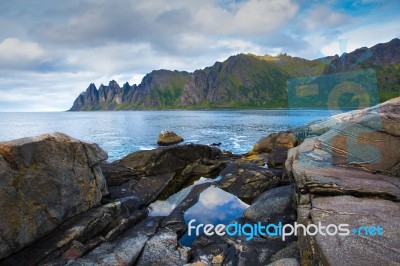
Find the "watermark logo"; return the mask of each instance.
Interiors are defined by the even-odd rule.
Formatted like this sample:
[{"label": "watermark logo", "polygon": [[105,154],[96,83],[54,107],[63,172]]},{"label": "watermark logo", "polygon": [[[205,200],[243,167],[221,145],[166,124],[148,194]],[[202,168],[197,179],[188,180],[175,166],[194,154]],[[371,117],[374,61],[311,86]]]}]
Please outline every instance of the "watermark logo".
[{"label": "watermark logo", "polygon": [[[368,48],[352,57],[344,53],[347,44],[347,40],[341,40],[339,44],[342,54],[340,58],[327,63],[323,75],[304,77],[289,79],[286,85],[288,97],[288,104],[289,108],[297,109],[316,108],[328,110],[340,110],[359,109],[371,107],[380,103],[378,89],[378,84],[375,70],[361,65],[364,62],[373,54]],[[375,116],[373,122],[368,112],[358,114],[349,121],[344,120],[339,123],[330,134],[320,141],[321,149],[327,151],[330,156],[330,164],[326,164],[325,167],[332,165],[343,164],[360,164],[364,163],[373,164],[377,164],[381,162],[382,155],[380,149],[371,141],[367,139],[373,139],[373,135],[382,130],[382,123],[378,116]],[[298,140],[301,141],[313,134],[308,127],[295,133]],[[346,122],[355,125],[350,128],[345,126]]]},{"label": "watermark logo", "polygon": [[194,235],[198,236],[202,234],[209,236],[215,235],[222,236],[226,235],[231,236],[245,236],[248,241],[258,236],[282,237],[281,238],[283,242],[290,236],[307,235],[314,236],[318,234],[324,236],[333,236],[337,235],[344,236],[354,235],[361,236],[383,236],[383,229],[380,225],[362,226],[350,230],[349,224],[341,224],[337,225],[333,224],[324,225],[321,223],[304,225],[296,222],[293,224],[283,224],[280,222],[277,224],[270,224],[264,225],[260,222],[252,224],[245,223],[244,225],[237,222],[231,223],[227,225],[221,224],[214,225],[212,224],[201,224],[193,225],[196,223],[196,219],[191,219],[188,224],[188,235],[190,236]]}]

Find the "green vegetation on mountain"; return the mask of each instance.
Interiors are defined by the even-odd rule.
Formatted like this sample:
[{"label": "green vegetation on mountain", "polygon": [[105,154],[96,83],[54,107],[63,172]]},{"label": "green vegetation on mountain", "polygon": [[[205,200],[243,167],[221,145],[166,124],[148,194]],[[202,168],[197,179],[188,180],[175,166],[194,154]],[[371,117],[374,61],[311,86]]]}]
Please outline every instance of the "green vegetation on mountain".
[{"label": "green vegetation on mountain", "polygon": [[[240,54],[229,57],[225,62],[216,62],[213,66],[198,70],[192,73],[166,70],[157,70],[147,74],[139,85],[130,85],[126,82],[122,88],[113,80],[108,86],[101,85],[98,90],[93,83],[75,101],[70,111],[117,110],[187,109],[221,109],[264,108],[339,108],[360,107],[367,102],[377,103],[400,95],[400,39],[395,39],[388,43],[379,44],[371,48],[360,48],[351,53],[340,56],[329,57],[313,60],[309,60],[282,54],[275,56],[258,56],[251,54]],[[342,93],[338,96],[334,89]]]}]

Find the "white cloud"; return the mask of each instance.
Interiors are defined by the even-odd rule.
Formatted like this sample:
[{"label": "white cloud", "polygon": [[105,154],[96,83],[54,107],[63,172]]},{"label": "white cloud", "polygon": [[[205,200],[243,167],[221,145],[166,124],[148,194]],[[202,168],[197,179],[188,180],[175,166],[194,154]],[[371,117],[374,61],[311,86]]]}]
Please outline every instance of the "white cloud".
[{"label": "white cloud", "polygon": [[[343,52],[351,52],[359,48],[364,47],[370,47],[380,43],[388,42],[395,37],[400,38],[399,26],[398,21],[391,21],[389,22],[370,24],[365,26],[359,27],[345,31],[339,35],[337,39],[324,45],[321,50],[324,55],[329,55],[340,54]],[[346,51],[342,51],[338,40],[343,40],[347,41]],[[388,32],[391,32],[395,34],[388,36]]]},{"label": "white cloud", "polygon": [[350,17],[340,12],[336,12],[332,10],[326,6],[320,5],[316,5],[309,10],[304,22],[308,30],[315,31],[326,30],[326,28],[334,28],[345,24],[350,22]]},{"label": "white cloud", "polygon": [[[73,102],[80,92],[87,88],[90,82],[97,81],[98,74],[93,72],[80,72],[72,73],[64,72],[42,73],[38,73],[30,71],[2,71],[0,74],[0,84],[1,98],[0,111],[64,111],[70,108]],[[7,102],[12,103],[6,106],[1,105]]]},{"label": "white cloud", "polygon": [[232,27],[231,30],[233,34],[237,32],[255,34],[272,32],[283,25],[296,14],[299,6],[290,0],[251,0],[244,3],[235,15],[233,19]]},{"label": "white cloud", "polygon": [[204,207],[208,209],[212,209],[225,204],[231,201],[236,199],[237,198],[233,195],[213,186],[211,186],[205,190],[200,194],[199,201]]},{"label": "white cloud", "polygon": [[0,44],[0,67],[15,68],[28,68],[34,66],[36,66],[46,60],[48,56],[44,49],[40,47],[38,43],[32,42],[25,42],[20,40],[16,38],[5,38]]},{"label": "white cloud", "polygon": [[196,12],[195,19],[195,23],[204,34],[247,35],[253,35],[265,34],[273,32],[283,25],[297,13],[298,5],[290,0],[250,0],[239,4],[237,4],[233,10],[214,5],[206,5],[202,7]]},{"label": "white cloud", "polygon": [[[363,6],[361,2],[381,2],[360,15],[354,10],[334,8],[338,1],[311,2],[300,0],[194,0],[189,2],[185,0],[122,0],[118,1],[102,0],[86,0],[59,2],[45,0],[38,3],[24,3],[27,1],[7,1],[0,10],[0,34],[0,89],[2,96],[0,110],[5,110],[7,98],[15,109],[50,110],[64,110],[69,108],[74,100],[91,82],[108,84],[109,80],[114,79],[121,85],[127,81],[131,84],[140,82],[144,75],[155,69],[163,69],[192,71],[213,65],[215,61],[222,61],[235,54],[241,53],[270,54],[285,53],[310,59],[325,55],[340,54],[338,39],[348,39],[347,52],[363,46],[371,46],[399,36],[399,19],[395,11],[396,1],[360,0],[358,8]],[[33,101],[38,104],[26,105]]]}]

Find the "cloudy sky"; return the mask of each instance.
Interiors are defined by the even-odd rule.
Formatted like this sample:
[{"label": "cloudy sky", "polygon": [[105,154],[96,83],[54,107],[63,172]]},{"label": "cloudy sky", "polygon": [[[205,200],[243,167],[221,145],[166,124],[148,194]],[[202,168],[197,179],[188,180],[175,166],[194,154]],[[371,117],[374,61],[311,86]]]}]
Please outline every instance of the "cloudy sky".
[{"label": "cloudy sky", "polygon": [[56,1],[52,0],[0,0],[0,111],[62,111],[70,108],[74,99],[93,82],[98,86],[102,83],[107,84],[112,78],[121,84],[125,82],[139,83],[144,75],[154,69],[164,69],[193,71],[226,59],[231,55],[242,53],[267,54],[274,55],[284,53],[310,59],[347,52],[363,46],[369,47],[377,43],[400,37],[400,4],[398,0],[319,1],[301,0],[85,0]]}]

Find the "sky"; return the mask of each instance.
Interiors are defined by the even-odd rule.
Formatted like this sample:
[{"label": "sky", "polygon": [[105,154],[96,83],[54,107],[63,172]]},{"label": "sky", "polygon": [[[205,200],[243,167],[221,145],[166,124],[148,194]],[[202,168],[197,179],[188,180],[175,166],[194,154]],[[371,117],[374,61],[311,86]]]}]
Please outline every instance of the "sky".
[{"label": "sky", "polygon": [[116,0],[68,0],[63,1],[45,0],[0,0],[0,112],[29,111],[64,111],[69,109],[76,97],[92,83],[105,85],[114,79],[121,85],[126,82],[137,85],[146,73],[159,69],[192,71],[213,65],[217,61],[225,61],[229,56],[241,53],[252,53],[257,55],[286,53],[290,55],[311,59],[352,51],[361,47],[368,47],[400,37],[400,2],[396,0],[319,1],[307,0]]}]

